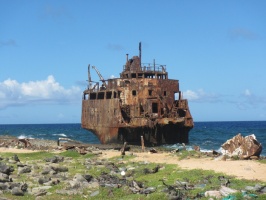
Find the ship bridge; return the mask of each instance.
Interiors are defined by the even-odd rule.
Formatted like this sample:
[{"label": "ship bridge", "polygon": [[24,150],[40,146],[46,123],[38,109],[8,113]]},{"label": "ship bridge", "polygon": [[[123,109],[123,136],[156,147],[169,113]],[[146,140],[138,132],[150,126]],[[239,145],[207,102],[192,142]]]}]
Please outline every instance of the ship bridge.
[{"label": "ship bridge", "polygon": [[166,65],[161,65],[155,64],[155,59],[153,63],[154,64],[148,63],[141,63],[141,44],[140,42],[139,51],[139,56],[134,56],[130,59],[128,59],[128,54],[126,54],[126,63],[123,67],[123,71],[124,72],[120,73],[120,78],[141,78],[168,79],[168,74],[166,70]]}]

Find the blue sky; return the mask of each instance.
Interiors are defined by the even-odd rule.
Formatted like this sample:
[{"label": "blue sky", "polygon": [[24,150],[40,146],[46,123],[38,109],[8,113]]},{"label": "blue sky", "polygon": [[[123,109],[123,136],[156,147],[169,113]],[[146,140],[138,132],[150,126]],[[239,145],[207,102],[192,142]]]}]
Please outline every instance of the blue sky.
[{"label": "blue sky", "polygon": [[[230,121],[253,120],[266,120],[266,1],[230,0],[219,1],[211,0],[181,0],[156,1],[148,0],[136,0],[132,1],[122,0],[99,0],[95,1],[89,0],[69,1],[71,0],[43,1],[0,0],[0,124],[33,123],[79,123],[81,116],[81,95],[86,86],[88,64],[95,65],[99,70],[104,78],[118,77],[126,60],[126,52],[131,57],[138,54],[138,43],[142,41],[142,61],[146,63],[152,63],[154,58],[158,64],[166,64],[170,79],[178,79],[184,96],[189,100],[190,109],[195,121]],[[99,80],[96,73],[92,71],[92,80]]]}]

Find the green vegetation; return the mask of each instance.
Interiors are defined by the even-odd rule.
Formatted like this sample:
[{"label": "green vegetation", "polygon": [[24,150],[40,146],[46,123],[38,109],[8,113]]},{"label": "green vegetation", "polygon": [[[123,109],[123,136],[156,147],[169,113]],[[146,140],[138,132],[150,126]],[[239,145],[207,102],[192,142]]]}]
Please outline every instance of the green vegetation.
[{"label": "green vegetation", "polygon": [[[48,196],[44,196],[45,199],[53,199],[57,200],[62,199],[73,199],[77,200],[86,199],[94,199],[98,200],[107,199],[123,199],[127,200],[148,199],[158,200],[164,199],[168,199],[167,193],[162,191],[168,187],[175,187],[177,192],[182,195],[187,197],[187,199],[210,199],[203,196],[204,192],[210,190],[217,190],[224,184],[224,180],[230,180],[229,187],[238,191],[242,190],[247,186],[253,186],[257,184],[265,185],[266,183],[262,182],[245,180],[240,180],[230,176],[212,171],[200,170],[187,170],[179,168],[177,165],[148,163],[140,162],[132,162],[131,159],[135,157],[127,154],[124,158],[116,157],[109,159],[109,162],[114,164],[118,168],[132,168],[126,172],[127,182],[134,181],[144,184],[145,188],[152,187],[157,191],[147,195],[143,194],[133,194],[129,187],[125,185],[115,188],[99,187],[99,189],[90,189],[84,190],[82,195],[67,195],[57,194],[56,191],[67,187],[64,182],[62,182],[48,190],[52,194]],[[44,166],[46,162],[45,159],[56,156],[63,156],[64,160],[62,165],[68,167],[69,171],[64,173],[70,181],[76,173],[85,174],[89,174],[96,178],[100,176],[103,172],[108,173],[112,170],[104,165],[88,165],[87,162],[98,160],[97,156],[91,154],[81,155],[75,151],[66,151],[58,154],[46,152],[22,153],[17,154],[22,164],[23,163],[29,163],[29,165]],[[15,170],[14,175],[16,178],[16,182],[31,182],[36,187],[41,186],[32,179],[28,178],[28,174],[22,174],[16,177],[17,171],[17,166],[13,164]],[[181,155],[179,151],[176,155],[177,155],[179,159],[184,159],[188,157],[202,157],[199,152],[193,151],[182,151]],[[34,200],[36,197],[26,193],[27,195],[20,197],[9,194],[11,193],[4,192],[1,196],[10,199]],[[0,157],[4,159],[10,159],[15,153],[0,153]],[[255,192],[250,192],[259,196],[255,199],[266,199],[266,196]],[[233,195],[238,199],[242,199],[244,195],[240,192]],[[90,196],[95,190],[99,190],[99,194],[95,196]],[[40,172],[43,168],[34,168],[35,172]],[[113,176],[118,176],[121,180],[123,177],[119,173]],[[182,188],[185,184],[186,189]],[[158,171],[153,171],[154,169],[158,169]]]}]

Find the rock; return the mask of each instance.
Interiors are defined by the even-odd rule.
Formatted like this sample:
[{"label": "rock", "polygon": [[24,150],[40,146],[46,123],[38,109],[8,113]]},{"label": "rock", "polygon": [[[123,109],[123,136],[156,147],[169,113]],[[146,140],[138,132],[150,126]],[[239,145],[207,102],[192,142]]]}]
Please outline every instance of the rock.
[{"label": "rock", "polygon": [[29,173],[31,172],[31,167],[30,166],[26,166],[24,167],[18,167],[18,174]]},{"label": "rock", "polygon": [[76,174],[73,179],[74,181],[83,182],[88,182],[84,177],[84,176],[80,174]]},{"label": "rock", "polygon": [[28,188],[28,187],[27,183],[23,183],[22,185],[21,183],[20,189],[24,192],[26,192]]},{"label": "rock", "polygon": [[43,184],[50,181],[51,179],[52,178],[44,177],[40,177],[38,180],[39,185],[40,184]]},{"label": "rock", "polygon": [[259,191],[263,194],[266,194],[266,187],[264,187]]},{"label": "rock", "polygon": [[207,191],[204,193],[205,197],[214,197],[218,199],[220,199],[222,196],[220,192],[215,190],[213,191]]},{"label": "rock", "polygon": [[248,159],[249,158],[252,156],[260,156],[260,154],[262,150],[262,145],[257,141],[255,136],[254,134],[244,137],[239,133],[239,134],[228,140],[223,144],[221,146],[223,150],[222,153],[230,157],[237,156],[240,158]]},{"label": "rock", "polygon": [[89,183],[93,178],[93,176],[87,174],[82,176],[85,178]]},{"label": "rock", "polygon": [[54,157],[43,159],[47,162],[55,163],[62,162],[64,161],[64,157],[56,155],[57,156],[52,156]]},{"label": "rock", "polygon": [[63,166],[59,166],[54,165],[50,167],[52,168],[51,169],[58,173],[59,172],[67,172],[68,170],[68,168]]},{"label": "rock", "polygon": [[220,190],[218,191],[224,196],[229,196],[227,195],[232,194],[238,192],[237,190],[229,188],[225,186],[221,186]]},{"label": "rock", "polygon": [[40,186],[42,187],[38,187],[32,188],[31,193],[32,194],[36,196],[41,196],[42,193],[43,195],[44,191],[48,192],[46,191],[52,187],[53,186]]},{"label": "rock", "polygon": [[9,188],[9,186],[7,184],[3,183],[0,182],[0,191],[4,190],[8,190]]},{"label": "rock", "polygon": [[92,197],[96,196],[100,193],[98,189],[97,191],[93,192],[92,192],[90,196]]},{"label": "rock", "polygon": [[11,194],[17,196],[24,196],[24,195],[23,191],[19,188],[18,187],[14,187],[11,191]]},{"label": "rock", "polygon": [[250,156],[250,159],[254,160],[258,160],[260,158],[257,156]]},{"label": "rock", "polygon": [[13,157],[14,161],[19,162],[20,162],[20,161],[17,155],[15,154]]},{"label": "rock", "polygon": [[14,171],[14,167],[12,166],[8,166],[5,164],[1,162],[0,163],[0,172],[5,174],[9,175]]},{"label": "rock", "polygon": [[154,187],[149,187],[145,189],[140,192],[142,194],[148,194],[152,193],[156,191],[156,188]]},{"label": "rock", "polygon": [[0,182],[10,182],[9,175],[2,173],[0,173]]}]

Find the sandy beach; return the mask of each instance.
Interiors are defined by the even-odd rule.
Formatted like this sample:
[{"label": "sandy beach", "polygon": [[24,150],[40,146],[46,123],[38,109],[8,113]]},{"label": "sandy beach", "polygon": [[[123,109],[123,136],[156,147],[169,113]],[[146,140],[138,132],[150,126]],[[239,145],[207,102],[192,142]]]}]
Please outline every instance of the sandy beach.
[{"label": "sandy beach", "polygon": [[[254,180],[265,181],[266,183],[266,164],[263,164],[257,161],[251,160],[228,160],[224,161],[220,160],[216,160],[212,158],[194,158],[179,160],[179,158],[170,153],[161,153],[139,152],[133,152],[134,157],[131,160],[136,162],[145,161],[153,163],[168,164],[174,164],[182,168],[187,169],[195,169],[212,170],[216,172],[221,172],[230,175],[234,176],[240,179]],[[102,150],[103,153],[99,155],[101,159],[107,159],[118,156],[121,156],[121,152],[116,150]],[[14,148],[10,148],[0,147],[0,153],[10,152],[13,153],[28,153],[35,152],[38,150],[18,149]],[[132,152],[126,152],[127,154]]]},{"label": "sandy beach", "polygon": [[[169,153],[153,153],[145,152],[143,153],[133,153],[136,157],[131,160],[134,161],[145,161],[154,163],[169,164],[175,164],[182,168],[187,169],[195,169],[212,170],[216,172],[220,172],[224,173],[228,175],[236,176],[237,178],[242,179],[266,181],[266,164],[263,164],[257,161],[251,160],[229,160],[225,161],[219,160],[215,160],[212,158],[194,158],[179,160],[178,157],[173,156],[173,154]],[[119,156],[122,154],[117,151],[108,150],[110,151],[104,151],[101,158],[110,158],[115,156]]]}]

